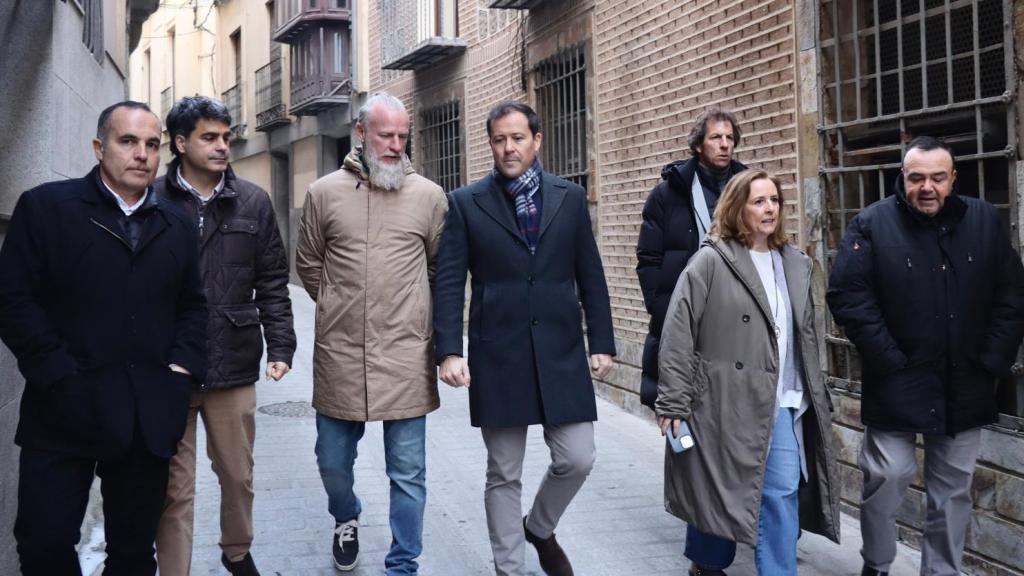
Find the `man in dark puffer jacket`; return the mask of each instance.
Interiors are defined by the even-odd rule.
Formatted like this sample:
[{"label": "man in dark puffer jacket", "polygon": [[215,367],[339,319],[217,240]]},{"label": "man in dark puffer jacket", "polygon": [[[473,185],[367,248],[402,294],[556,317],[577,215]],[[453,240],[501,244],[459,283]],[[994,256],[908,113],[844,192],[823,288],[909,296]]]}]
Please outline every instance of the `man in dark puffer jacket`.
[{"label": "man in dark puffer jacket", "polygon": [[916,473],[915,434],[923,434],[928,511],[922,543],[922,574],[959,574],[967,524],[971,514],[971,484],[983,425],[997,421],[996,379],[1008,377],[1024,332],[1024,270],[991,203],[952,193],[956,175],[952,153],[945,143],[924,135],[909,143],[895,194],[866,207],[850,223],[833,265],[826,298],[834,318],[857,348],[863,363],[861,414],[865,429],[859,464],[864,475],[861,522],[865,576],[885,574],[896,555],[896,517],[904,493]]},{"label": "man in dark puffer jacket", "polygon": [[287,259],[268,194],[255,184],[236,177],[228,164],[231,117],[223,103],[206,97],[187,97],[179,100],[167,116],[167,127],[175,159],[155,185],[158,194],[183,208],[196,222],[199,232],[200,269],[209,307],[208,336],[209,367],[206,379],[192,392],[187,431],[171,464],[167,500],[157,537],[158,562],[162,576],[186,575],[190,572],[196,459],[196,420],[201,414],[207,435],[207,451],[221,486],[221,531],[222,563],[234,575],[258,575],[249,549],[253,538],[253,461],[256,397],[255,386],[262,354],[261,323],[267,344],[267,379],[279,380],[289,369],[296,346],[289,292]]},{"label": "man in dark puffer jacket", "polygon": [[[636,268],[646,307],[651,317],[642,357],[641,403],[653,409],[657,390],[660,339],[669,301],[678,278],[690,259],[698,250],[705,235],[709,230],[718,199],[730,178],[748,168],[733,159],[734,147],[740,143],[741,132],[735,117],[731,112],[713,106],[697,116],[689,133],[688,142],[692,156],[687,161],[676,161],[665,166],[661,173],[663,180],[656,185],[645,202],[636,252],[638,262]],[[686,557],[692,560],[691,574],[718,575],[733,562],[736,543],[687,527]]]}]

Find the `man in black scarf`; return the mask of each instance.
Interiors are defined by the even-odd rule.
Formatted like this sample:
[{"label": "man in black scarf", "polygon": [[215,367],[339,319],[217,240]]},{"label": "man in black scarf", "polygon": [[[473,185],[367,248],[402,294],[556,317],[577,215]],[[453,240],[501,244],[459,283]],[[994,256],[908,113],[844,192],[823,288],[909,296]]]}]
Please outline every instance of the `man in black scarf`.
[{"label": "man in black scarf", "polygon": [[[672,162],[662,169],[662,180],[654,187],[645,203],[637,248],[637,271],[646,307],[651,318],[642,358],[641,402],[653,409],[657,389],[658,367],[658,352],[662,328],[669,301],[679,276],[689,260],[697,251],[709,230],[718,198],[733,175],[748,168],[732,158],[742,132],[732,112],[713,107],[698,115],[690,131],[688,142],[692,156],[689,160]],[[686,556],[692,560],[691,574],[722,574],[721,570],[731,564],[735,551],[735,543],[703,534],[693,528],[688,529]]]}]

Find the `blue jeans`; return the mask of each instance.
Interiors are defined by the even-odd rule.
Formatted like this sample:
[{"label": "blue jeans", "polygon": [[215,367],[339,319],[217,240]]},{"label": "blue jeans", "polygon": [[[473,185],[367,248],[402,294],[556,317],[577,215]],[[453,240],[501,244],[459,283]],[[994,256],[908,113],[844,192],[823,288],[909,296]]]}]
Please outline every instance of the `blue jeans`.
[{"label": "blue jeans", "polygon": [[[799,534],[798,491],[801,474],[799,446],[794,430],[794,409],[783,408],[778,411],[773,430],[763,484],[755,558],[758,574],[769,575],[796,575],[796,551]],[[735,542],[703,532],[688,525],[685,556],[702,567],[711,570],[722,570],[733,563],[736,550]]]},{"label": "blue jeans", "polygon": [[[426,496],[425,473],[425,416],[415,418],[383,422],[386,472],[390,480],[390,524],[393,540],[385,561],[386,575],[391,576],[416,575],[418,570],[416,559],[422,552],[423,520]],[[320,475],[328,496],[329,511],[337,523],[343,523],[358,517],[361,512],[361,504],[353,489],[354,480],[353,467],[357,454],[357,444],[364,434],[365,423],[332,418],[318,413],[316,419],[318,434],[315,449]]]}]

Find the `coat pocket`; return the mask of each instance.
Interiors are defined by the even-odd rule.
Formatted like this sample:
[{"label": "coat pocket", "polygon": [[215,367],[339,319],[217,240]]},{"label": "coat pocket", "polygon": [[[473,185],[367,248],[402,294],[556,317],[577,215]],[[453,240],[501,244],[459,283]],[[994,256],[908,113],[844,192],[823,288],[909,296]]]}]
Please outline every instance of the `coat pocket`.
[{"label": "coat pocket", "polygon": [[92,372],[84,372],[72,375],[56,383],[49,389],[47,402],[53,416],[52,421],[66,433],[73,434],[76,438],[89,440],[96,437],[100,429],[96,406],[98,392],[95,379],[96,375]]},{"label": "coat pocket", "polygon": [[258,228],[256,220],[239,218],[226,220],[220,224],[219,231],[222,236],[222,261],[227,265],[253,267],[257,245],[256,241]]},{"label": "coat pocket", "polygon": [[213,345],[219,344],[222,353],[221,370],[222,377],[227,380],[234,380],[254,374],[258,376],[259,363],[263,350],[259,313],[255,305],[239,305],[220,308],[221,312],[227,320],[220,335],[219,342]]}]

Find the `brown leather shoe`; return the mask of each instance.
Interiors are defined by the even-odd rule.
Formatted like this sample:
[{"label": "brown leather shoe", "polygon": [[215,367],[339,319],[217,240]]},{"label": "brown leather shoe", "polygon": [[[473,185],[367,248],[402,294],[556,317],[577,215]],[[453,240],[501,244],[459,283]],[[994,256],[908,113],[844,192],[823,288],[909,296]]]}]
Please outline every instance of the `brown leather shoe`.
[{"label": "brown leather shoe", "polygon": [[691,563],[688,573],[691,576],[728,576],[723,570],[712,570],[704,568],[695,563]]},{"label": "brown leather shoe", "polygon": [[526,517],[523,517],[523,524],[526,541],[533,545],[537,551],[541,568],[547,576],[575,576],[570,561],[556,540],[554,533],[548,539],[542,539],[532,534],[526,527]]}]

